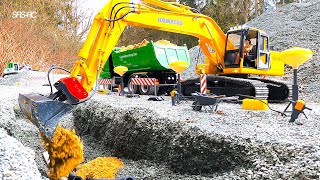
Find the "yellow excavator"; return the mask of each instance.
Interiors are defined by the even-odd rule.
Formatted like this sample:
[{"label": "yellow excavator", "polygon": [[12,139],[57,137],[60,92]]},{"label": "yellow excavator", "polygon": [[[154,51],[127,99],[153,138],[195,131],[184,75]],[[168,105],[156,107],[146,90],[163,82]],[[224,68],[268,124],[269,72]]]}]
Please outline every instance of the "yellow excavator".
[{"label": "yellow excavator", "polygon": [[[95,17],[88,35],[78,55],[80,59],[75,64],[70,74],[70,77],[60,79],[54,85],[57,91],[47,96],[36,94],[19,94],[19,104],[21,109],[24,113],[40,130],[49,139],[53,136],[57,124],[61,117],[72,110],[72,105],[76,105],[87,100],[97,78],[121,35],[125,30],[127,26],[136,26],[153,29],[194,36],[199,38],[199,45],[206,57],[205,64],[199,64],[196,69],[197,73],[202,73],[215,75],[207,80],[209,85],[212,84],[213,92],[221,90],[225,93],[238,89],[244,91],[253,91],[253,95],[261,99],[267,99],[271,95],[270,90],[274,89],[277,91],[276,96],[283,96],[284,99],[288,97],[290,93],[289,89],[285,84],[269,81],[264,82],[257,79],[253,79],[243,78],[249,75],[261,75],[282,76],[284,73],[284,62],[280,60],[280,53],[269,51],[269,38],[265,32],[256,28],[244,27],[236,27],[232,29],[225,34],[213,19],[198,12],[194,9],[175,2],[165,2],[158,0],[143,0],[139,1],[119,0],[110,0]],[[185,92],[194,91],[195,85],[193,80],[187,81],[183,84]],[[253,46],[251,52],[244,52],[244,43],[246,39],[250,39]]]}]

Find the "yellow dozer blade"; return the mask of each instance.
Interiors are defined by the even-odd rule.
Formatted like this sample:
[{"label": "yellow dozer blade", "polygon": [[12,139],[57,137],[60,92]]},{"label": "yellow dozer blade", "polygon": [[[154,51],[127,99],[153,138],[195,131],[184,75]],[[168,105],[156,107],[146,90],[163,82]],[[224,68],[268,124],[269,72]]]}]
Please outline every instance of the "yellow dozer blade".
[{"label": "yellow dozer blade", "polygon": [[37,126],[41,133],[42,132],[48,139],[52,139],[53,136],[57,125],[62,116],[66,115],[67,113],[71,112],[72,108],[72,105],[56,100],[51,99],[39,94],[32,93],[30,94],[19,94],[19,96],[18,100],[20,108],[24,114],[33,124]]}]

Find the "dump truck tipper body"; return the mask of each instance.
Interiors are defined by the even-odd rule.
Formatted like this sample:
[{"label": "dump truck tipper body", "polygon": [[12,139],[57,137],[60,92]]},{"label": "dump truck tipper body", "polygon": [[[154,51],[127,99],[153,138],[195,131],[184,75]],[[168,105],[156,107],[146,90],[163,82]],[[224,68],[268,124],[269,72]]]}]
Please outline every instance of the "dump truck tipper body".
[{"label": "dump truck tipper body", "polygon": [[[130,79],[134,77],[149,78],[156,78],[160,84],[172,84],[176,83],[176,74],[169,66],[170,62],[182,61],[186,61],[190,65],[190,59],[187,47],[185,46],[179,46],[172,44],[159,44],[151,41],[144,46],[122,51],[121,48],[114,48],[111,55],[109,59],[109,63],[106,63],[100,75],[100,78],[112,78],[118,76],[113,72],[113,68],[119,66],[126,66],[128,69],[127,73],[124,75],[125,87],[131,83]],[[145,89],[141,94],[148,94],[153,93],[146,89],[148,87],[144,87]],[[139,87],[131,87],[130,91],[137,91]],[[162,88],[167,89],[167,87],[165,86]],[[135,90],[131,88],[136,88]]]},{"label": "dump truck tipper body", "polygon": [[169,62],[180,61],[185,61],[190,63],[190,59],[187,47],[186,46],[166,45],[158,44],[151,41],[145,46],[129,50],[123,51],[119,48],[115,48],[112,52],[113,67],[110,69],[109,63],[106,63],[100,75],[101,78],[111,78],[111,75],[110,71],[114,71],[112,69],[117,66],[125,66],[128,68],[128,72],[125,74],[129,74],[141,72],[146,72],[161,71],[168,70],[173,72],[169,66]]}]

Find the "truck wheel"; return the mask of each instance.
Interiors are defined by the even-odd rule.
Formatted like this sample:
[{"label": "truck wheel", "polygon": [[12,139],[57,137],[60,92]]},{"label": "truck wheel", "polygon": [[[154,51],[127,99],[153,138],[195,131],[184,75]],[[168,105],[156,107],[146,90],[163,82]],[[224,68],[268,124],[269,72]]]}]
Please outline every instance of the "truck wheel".
[{"label": "truck wheel", "polygon": [[137,93],[138,87],[139,86],[132,84],[132,83],[131,79],[132,81],[131,77],[128,82],[127,88],[128,86],[129,93],[137,94],[138,92]]},{"label": "truck wheel", "polygon": [[[155,95],[155,86],[153,85],[154,86],[149,86],[149,94],[151,95]],[[159,86],[156,86],[156,90],[158,96],[159,94]]]},{"label": "truck wheel", "polygon": [[111,90],[111,85],[109,84],[104,84],[103,87],[103,89],[106,89]]},{"label": "truck wheel", "polygon": [[139,87],[139,91],[141,95],[146,95],[150,94],[150,86],[144,85],[140,85]]},{"label": "truck wheel", "polygon": [[[155,89],[154,85],[151,86],[141,85],[139,87],[140,94],[143,95],[154,95],[155,93]],[[156,87],[157,95],[159,94],[159,88],[158,86]]]},{"label": "truck wheel", "polygon": [[202,108],[202,106],[196,101],[195,100],[192,104],[192,106],[193,110],[198,111],[200,111]]},{"label": "truck wheel", "polygon": [[[148,95],[153,92],[150,91],[150,86],[144,85],[139,85],[139,91],[141,95]],[[140,74],[139,77],[140,78],[150,78],[148,76],[144,74]]]}]

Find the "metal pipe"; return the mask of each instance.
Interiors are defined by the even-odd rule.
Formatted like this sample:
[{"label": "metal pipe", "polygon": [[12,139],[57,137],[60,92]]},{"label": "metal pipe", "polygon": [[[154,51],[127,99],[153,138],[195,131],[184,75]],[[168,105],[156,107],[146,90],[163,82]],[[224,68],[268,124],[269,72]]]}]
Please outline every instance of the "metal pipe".
[{"label": "metal pipe", "polygon": [[180,73],[178,73],[178,77],[177,84],[178,95],[177,99],[178,103],[180,103],[180,99],[182,95],[181,90],[181,82],[180,81],[181,77]]},{"label": "metal pipe", "polygon": [[298,90],[299,88],[297,80],[297,69],[295,69],[297,68],[293,69],[293,78],[292,93],[292,98],[294,103],[290,103],[292,104],[292,113],[295,112],[295,107],[294,107],[296,102],[298,101],[298,92],[299,94]]},{"label": "metal pipe", "polygon": [[298,88],[299,88],[297,80],[297,69],[292,70],[294,71],[293,74],[293,78],[292,93],[292,97],[293,101],[297,101],[298,99]]},{"label": "metal pipe", "polygon": [[156,77],[154,80],[154,95],[157,96],[157,92],[156,81]]},{"label": "metal pipe", "polygon": [[120,96],[124,96],[124,87],[123,76],[121,76],[121,87]]}]

